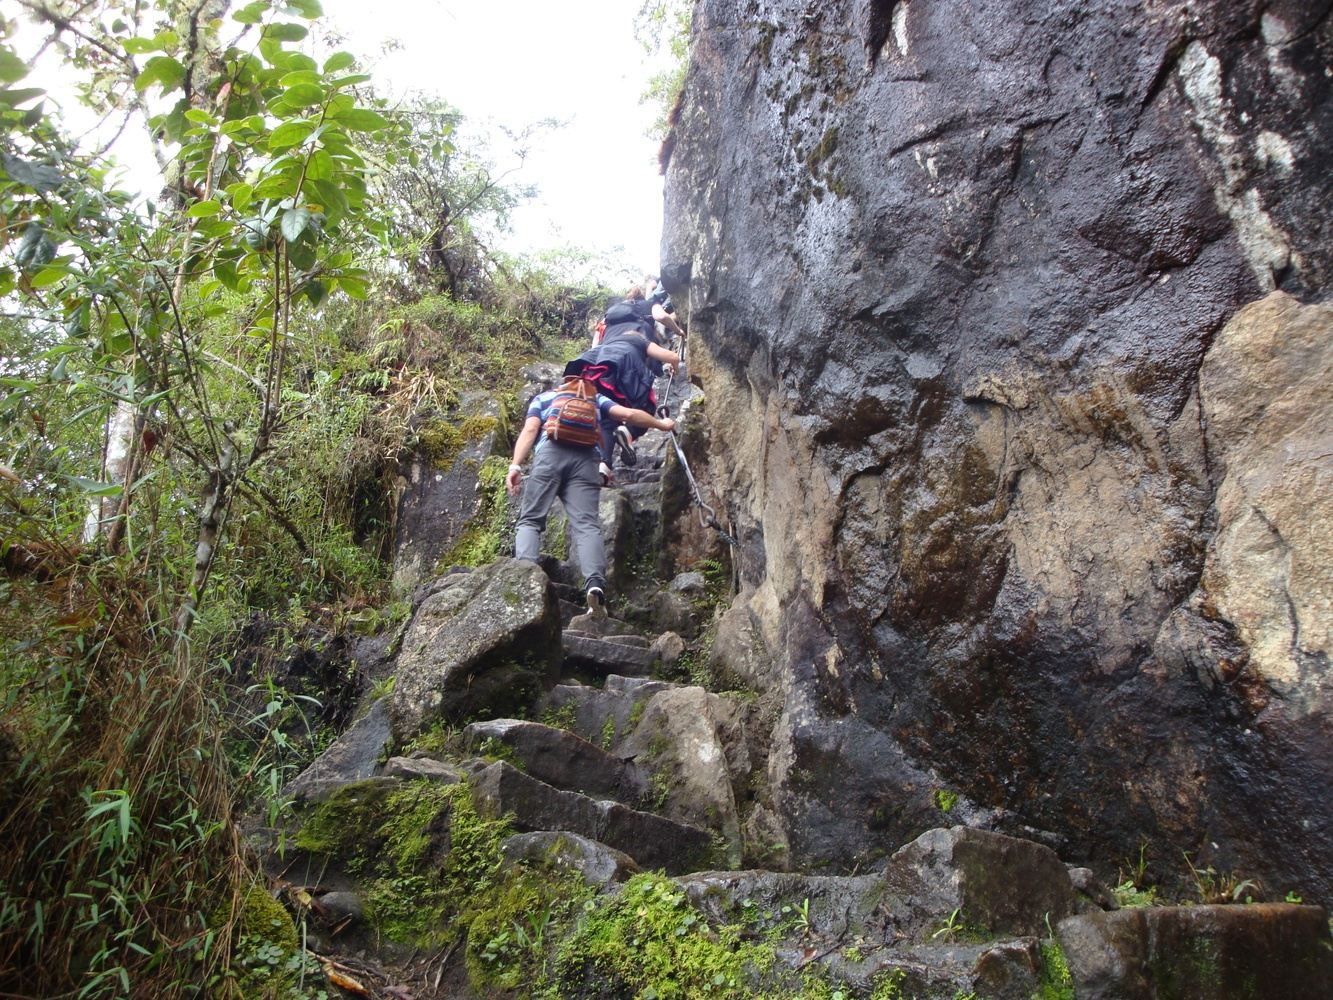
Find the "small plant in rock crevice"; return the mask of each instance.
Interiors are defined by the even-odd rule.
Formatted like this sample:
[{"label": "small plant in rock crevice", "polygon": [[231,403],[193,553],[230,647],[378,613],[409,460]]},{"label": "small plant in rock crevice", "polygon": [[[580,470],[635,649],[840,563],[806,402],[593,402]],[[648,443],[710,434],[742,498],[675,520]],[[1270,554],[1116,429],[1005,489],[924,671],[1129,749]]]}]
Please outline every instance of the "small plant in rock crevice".
[{"label": "small plant in rock crevice", "polygon": [[1073,982],[1066,957],[1059,943],[1052,936],[1040,944],[1041,972],[1038,991],[1032,1000],[1075,1000]]}]

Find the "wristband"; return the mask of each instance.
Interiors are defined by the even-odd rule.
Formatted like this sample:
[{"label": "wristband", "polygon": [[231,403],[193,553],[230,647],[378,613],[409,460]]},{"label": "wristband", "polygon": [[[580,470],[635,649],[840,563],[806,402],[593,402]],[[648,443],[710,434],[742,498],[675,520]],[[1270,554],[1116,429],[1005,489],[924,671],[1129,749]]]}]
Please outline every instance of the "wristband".
[{"label": "wristband", "polygon": [[509,467],[509,471],[512,472],[517,471],[521,473],[522,471],[522,467],[516,463],[511,463]]}]

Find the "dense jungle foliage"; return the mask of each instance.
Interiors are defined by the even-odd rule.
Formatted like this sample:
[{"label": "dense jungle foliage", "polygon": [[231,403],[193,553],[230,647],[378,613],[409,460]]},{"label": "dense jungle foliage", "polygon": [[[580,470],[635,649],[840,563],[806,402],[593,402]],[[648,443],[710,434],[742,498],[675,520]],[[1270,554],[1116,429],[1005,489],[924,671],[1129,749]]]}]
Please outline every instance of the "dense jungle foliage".
[{"label": "dense jungle foliage", "polygon": [[424,98],[389,107],[352,55],[318,43],[318,0],[258,0],[248,3],[19,0],[20,15],[77,77],[84,103],[135,128],[147,120],[167,188],[146,199],[120,187],[112,162],[73,141],[16,50],[17,21],[0,19],[0,717],[0,994],[28,996],[314,995],[309,965],[257,875],[233,822],[245,809],[283,809],[277,789],[328,737],[302,721],[318,708],[236,657],[242,633],[259,618],[289,642],[307,631],[372,627],[392,600],[387,576],[399,469],[424,423],[444,415],[465,388],[508,386],[521,365],[584,335],[586,316],[606,290],[560,278],[580,262],[507,260],[484,242],[526,192],[499,182],[483,150],[456,147],[457,111]]}]

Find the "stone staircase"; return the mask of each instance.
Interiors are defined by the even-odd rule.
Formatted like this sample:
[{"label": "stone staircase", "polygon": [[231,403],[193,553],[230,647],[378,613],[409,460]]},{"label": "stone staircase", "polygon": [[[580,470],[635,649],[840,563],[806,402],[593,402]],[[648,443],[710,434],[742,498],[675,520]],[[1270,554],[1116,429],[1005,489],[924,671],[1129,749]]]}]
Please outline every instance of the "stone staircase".
[{"label": "stone staircase", "polygon": [[[1328,982],[1327,927],[1315,907],[1213,907],[1226,912],[1165,935],[1160,914],[1146,923],[1103,911],[1115,902],[1085,869],[1074,877],[1049,847],[966,826],[929,831],[861,874],[808,874],[781,870],[784,856],[766,796],[767,737],[777,713],[776,694],[718,693],[690,681],[679,665],[706,624],[695,605],[706,586],[698,574],[681,574],[665,585],[653,579],[651,556],[663,533],[659,515],[669,441],[654,431],[641,440],[634,469],[617,469],[617,486],[604,492],[601,512],[611,566],[612,612],[588,613],[574,568],[554,557],[538,568],[509,560],[439,578],[424,589],[396,656],[394,690],[374,703],[287,791],[309,804],[363,783],[369,794],[419,781],[464,786],[480,815],[507,819],[514,833],[501,846],[510,865],[547,864],[555,852],[590,883],[610,891],[637,872],[660,869],[675,877],[692,904],[711,921],[747,923],[768,936],[789,972],[816,962],[852,996],[867,995],[890,974],[899,996],[1027,1000],[1052,984],[1051,932],[1068,951],[1066,979],[1073,992],[1047,996],[1156,998],[1148,966],[1193,961],[1237,936],[1237,921],[1297,928],[1269,958],[1250,953],[1238,982],[1267,974],[1274,983]],[[271,856],[273,872],[314,894],[355,892],[355,879],[329,877],[330,859]],[[1200,973],[1173,997],[1241,997],[1220,980]],[[418,734],[438,724],[451,727],[446,749],[411,749]]]}]

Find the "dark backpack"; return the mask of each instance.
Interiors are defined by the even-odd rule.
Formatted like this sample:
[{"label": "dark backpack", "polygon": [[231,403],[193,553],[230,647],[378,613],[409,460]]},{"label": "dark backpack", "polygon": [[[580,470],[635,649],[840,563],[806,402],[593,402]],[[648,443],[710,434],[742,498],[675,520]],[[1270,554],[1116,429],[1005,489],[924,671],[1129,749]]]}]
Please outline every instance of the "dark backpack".
[{"label": "dark backpack", "polygon": [[584,378],[567,380],[555,396],[544,424],[544,431],[547,437],[554,441],[576,446],[597,447],[601,444],[598,407],[595,399],[596,391]]},{"label": "dark backpack", "polygon": [[615,327],[634,325],[642,332],[649,334],[653,333],[653,324],[650,319],[646,319],[636,310],[630,301],[622,301],[610,307],[605,314],[605,326],[608,331]]}]

